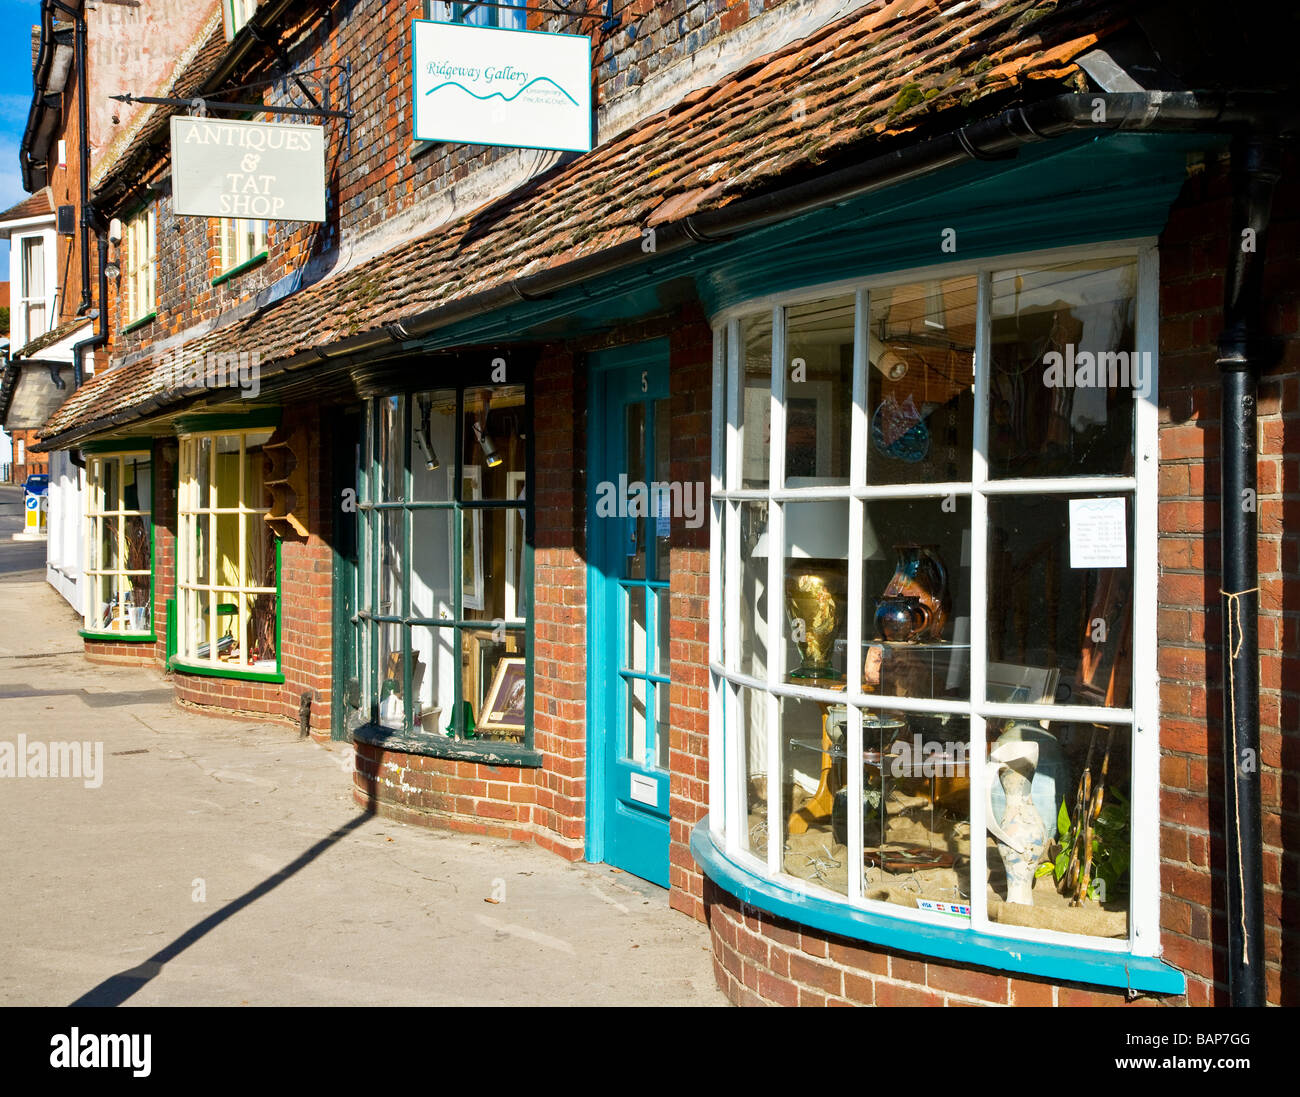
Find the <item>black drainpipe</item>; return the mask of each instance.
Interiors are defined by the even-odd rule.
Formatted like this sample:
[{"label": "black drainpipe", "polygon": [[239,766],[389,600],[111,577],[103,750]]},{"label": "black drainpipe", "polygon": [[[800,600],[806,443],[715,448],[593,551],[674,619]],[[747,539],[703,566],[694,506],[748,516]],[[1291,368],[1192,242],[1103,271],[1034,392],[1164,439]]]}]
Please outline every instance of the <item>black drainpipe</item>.
[{"label": "black drainpipe", "polygon": [[1224,323],[1217,362],[1221,377],[1221,556],[1224,667],[1223,700],[1228,960],[1228,978],[1231,1006],[1264,1006],[1266,998],[1259,748],[1258,591],[1256,473],[1257,459],[1257,393],[1261,354],[1261,288],[1266,236],[1274,187],[1281,176],[1279,142],[1251,134],[1235,139],[1232,148],[1233,210],[1225,284]]},{"label": "black drainpipe", "polygon": [[[97,311],[97,333],[72,345],[72,353],[74,377],[73,387],[74,391],[84,383],[84,351],[106,345],[108,341],[107,278],[106,266],[108,245],[106,231],[102,228],[98,228],[96,234],[99,276],[99,307]],[[88,254],[83,251],[83,256],[88,260]]]},{"label": "black drainpipe", "polygon": [[88,101],[86,51],[86,25],[83,11],[79,8],[72,8],[57,0],[52,0],[52,6],[67,14],[74,20],[74,46],[78,101],[79,147],[80,232],[81,270],[82,293],[77,315],[82,315],[91,307],[89,242],[89,229],[92,222],[93,212],[89,205],[89,178]]}]

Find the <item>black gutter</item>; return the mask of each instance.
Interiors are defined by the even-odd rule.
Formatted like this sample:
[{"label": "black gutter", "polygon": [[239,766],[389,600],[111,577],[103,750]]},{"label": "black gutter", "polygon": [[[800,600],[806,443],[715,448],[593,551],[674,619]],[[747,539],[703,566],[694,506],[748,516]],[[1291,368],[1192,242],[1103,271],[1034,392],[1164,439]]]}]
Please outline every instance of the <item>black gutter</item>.
[{"label": "black gutter", "polygon": [[[44,104],[42,88],[49,72],[54,50],[54,37],[47,7],[42,4],[38,53],[33,69],[33,100],[20,146],[20,166],[24,190],[32,194],[40,188],[35,183],[30,154],[44,111],[49,108]],[[40,186],[48,184],[48,167],[43,167],[44,176]]]},{"label": "black gutter", "polygon": [[1252,135],[1235,140],[1232,151],[1233,207],[1225,285],[1224,318],[1217,362],[1221,380],[1221,551],[1224,681],[1223,696],[1224,822],[1227,893],[1228,981],[1231,1006],[1266,1005],[1259,732],[1257,505],[1257,393],[1262,354],[1261,290],[1266,238],[1274,189],[1281,175],[1279,143],[1264,136]]}]

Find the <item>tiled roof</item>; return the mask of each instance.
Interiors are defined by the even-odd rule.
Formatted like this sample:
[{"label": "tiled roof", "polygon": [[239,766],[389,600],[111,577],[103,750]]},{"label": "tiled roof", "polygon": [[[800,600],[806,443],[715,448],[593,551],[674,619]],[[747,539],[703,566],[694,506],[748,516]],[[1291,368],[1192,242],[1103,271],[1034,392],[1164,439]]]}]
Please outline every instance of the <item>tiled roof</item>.
[{"label": "tiled roof", "polygon": [[44,187],[20,201],[6,210],[0,213],[0,222],[52,214],[54,212],[50,188]]},{"label": "tiled roof", "polygon": [[32,358],[42,350],[59,342],[69,334],[81,327],[92,323],[92,318],[83,316],[72,319],[31,340],[12,355],[12,359],[27,358]]},{"label": "tiled roof", "polygon": [[[981,101],[1040,88],[1042,96],[1061,91],[1060,82],[1083,78],[1072,60],[1120,23],[1101,0],[894,0],[865,7],[697,92],[531,185],[370,261],[290,295],[282,302],[186,345],[187,352],[258,351],[264,380],[292,355],[509,282],[513,277],[552,269],[640,237],[643,227],[713,209],[819,170],[905,143],[909,135],[951,128],[961,119],[988,111]],[[103,372],[70,397],[44,427],[44,437],[78,437],[145,400],[160,408],[173,402],[151,360]]]}]

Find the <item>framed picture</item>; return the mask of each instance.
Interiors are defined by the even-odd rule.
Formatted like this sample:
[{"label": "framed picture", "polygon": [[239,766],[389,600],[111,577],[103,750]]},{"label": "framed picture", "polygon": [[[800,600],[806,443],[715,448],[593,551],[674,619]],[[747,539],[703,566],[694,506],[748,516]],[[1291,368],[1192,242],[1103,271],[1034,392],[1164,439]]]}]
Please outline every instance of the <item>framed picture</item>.
[{"label": "framed picture", "polygon": [[[462,608],[481,611],[485,609],[483,554],[483,515],[479,509],[467,509],[462,511],[462,520],[467,528],[462,547]],[[462,502],[482,499],[482,468],[477,465],[465,465],[462,470]]]},{"label": "framed picture", "polygon": [[[524,538],[524,514],[522,510],[506,512],[505,568],[506,576],[504,616],[505,620],[512,620],[525,616],[525,607],[520,603],[524,593],[523,580]],[[526,472],[508,472],[507,481],[507,494],[512,501],[523,503],[525,499]]]},{"label": "framed picture", "polygon": [[1013,704],[1048,704],[1054,701],[1060,669],[991,662],[986,665],[987,698],[993,702]]},{"label": "framed picture", "polygon": [[[830,381],[808,380],[789,387],[786,404],[786,476],[823,477],[831,475],[832,427],[834,392]],[[771,392],[769,378],[747,375],[744,397],[744,446],[742,476],[744,481],[767,482],[771,444]]]},{"label": "framed picture", "polygon": [[483,704],[483,717],[477,725],[477,729],[522,735],[525,729],[527,684],[525,658],[521,656],[506,656],[500,660]]}]

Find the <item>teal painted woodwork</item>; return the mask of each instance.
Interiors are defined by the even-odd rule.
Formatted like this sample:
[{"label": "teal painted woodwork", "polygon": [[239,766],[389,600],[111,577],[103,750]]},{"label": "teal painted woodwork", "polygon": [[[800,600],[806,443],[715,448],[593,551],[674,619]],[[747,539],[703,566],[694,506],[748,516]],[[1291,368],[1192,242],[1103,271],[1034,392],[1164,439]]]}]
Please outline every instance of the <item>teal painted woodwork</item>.
[{"label": "teal painted woodwork", "polygon": [[696,824],[691,837],[691,854],[706,875],[721,888],[750,906],[824,932],[922,956],[1027,976],[1166,994],[1185,994],[1187,981],[1181,972],[1157,958],[1009,938],[970,929],[965,919],[953,926],[915,922],[850,907],[844,901],[831,900],[786,888],[735,863],[714,843],[707,816]]},{"label": "teal painted woodwork", "polygon": [[[754,297],[849,278],[1045,248],[1158,235],[1186,177],[1189,154],[1222,146],[1222,136],[1109,133],[1095,137],[1085,134],[1024,147],[1015,158],[967,163],[731,239],[656,258],[574,289],[455,323],[411,347],[446,348],[518,339],[558,340],[610,328],[624,320],[662,312],[684,297],[697,296],[709,315]],[[942,229],[956,230],[956,252],[940,251]]]},{"label": "teal painted woodwork", "polygon": [[669,781],[667,763],[667,659],[655,656],[668,650],[668,576],[666,568],[670,517],[643,513],[650,498],[635,487],[667,480],[668,344],[660,340],[593,356],[591,366],[588,501],[588,860],[606,862],[665,887],[669,881]]}]

